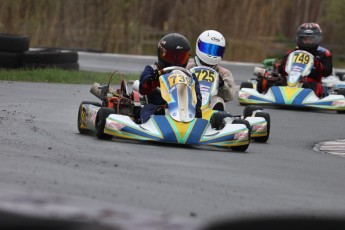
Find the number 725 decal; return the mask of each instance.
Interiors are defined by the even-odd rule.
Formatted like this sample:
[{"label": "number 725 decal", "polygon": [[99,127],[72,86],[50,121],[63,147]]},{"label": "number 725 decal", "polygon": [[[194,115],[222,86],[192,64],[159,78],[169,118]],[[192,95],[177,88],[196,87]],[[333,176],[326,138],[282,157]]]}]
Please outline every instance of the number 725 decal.
[{"label": "number 725 decal", "polygon": [[203,81],[214,82],[215,80],[215,72],[211,70],[203,69],[197,69],[196,71],[195,69],[195,73],[197,77],[198,81]]}]

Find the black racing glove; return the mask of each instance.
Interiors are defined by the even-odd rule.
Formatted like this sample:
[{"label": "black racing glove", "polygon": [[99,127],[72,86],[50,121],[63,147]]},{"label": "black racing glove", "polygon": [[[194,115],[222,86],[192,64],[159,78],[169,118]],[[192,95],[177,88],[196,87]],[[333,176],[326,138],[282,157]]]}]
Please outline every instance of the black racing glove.
[{"label": "black racing glove", "polygon": [[159,80],[159,76],[162,74],[161,71],[162,70],[154,70],[151,74],[149,78],[151,81],[158,81]]},{"label": "black racing glove", "polygon": [[221,76],[220,78],[219,76],[219,88],[223,87],[224,85],[224,81]]}]

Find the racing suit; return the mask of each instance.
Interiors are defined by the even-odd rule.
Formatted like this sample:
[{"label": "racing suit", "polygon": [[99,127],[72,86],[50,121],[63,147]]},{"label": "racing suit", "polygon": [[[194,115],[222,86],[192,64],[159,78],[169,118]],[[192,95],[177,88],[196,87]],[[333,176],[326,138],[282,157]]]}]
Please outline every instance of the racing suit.
[{"label": "racing suit", "polygon": [[[226,102],[233,100],[235,96],[235,83],[231,71],[219,65],[217,65],[212,68],[218,73],[220,78],[218,94],[212,98],[211,99],[211,108],[219,102],[223,104]],[[197,64],[194,59],[193,61],[188,62],[187,69],[190,69],[198,65]]]},{"label": "racing suit", "polygon": [[[151,115],[155,114],[164,115],[164,110],[161,106],[167,103],[165,101],[162,97],[160,91],[156,88],[160,86],[160,83],[158,77],[154,80],[152,80],[152,76],[155,75],[158,70],[163,68],[159,67],[158,63],[154,63],[153,65],[147,65],[142,73],[140,77],[139,92],[142,95],[147,95],[148,104],[141,109],[140,114],[141,123],[145,123],[149,119]],[[195,81],[195,89],[197,98],[196,111],[196,117],[201,119],[201,99],[202,99],[200,91],[199,83],[194,73],[193,77]]]},{"label": "racing suit", "polygon": [[[326,95],[327,92],[324,92],[323,88],[321,83],[322,77],[326,77],[332,74],[333,67],[332,60],[332,56],[329,50],[319,46],[316,50],[308,51],[310,53],[314,56],[314,66],[311,71],[309,75],[306,78],[307,85],[313,90],[318,97],[322,97]],[[285,71],[285,67],[288,56],[290,53],[296,50],[300,50],[297,46],[295,49],[291,51],[291,50],[286,53],[278,67],[278,71],[282,76],[286,77],[288,75]]]}]

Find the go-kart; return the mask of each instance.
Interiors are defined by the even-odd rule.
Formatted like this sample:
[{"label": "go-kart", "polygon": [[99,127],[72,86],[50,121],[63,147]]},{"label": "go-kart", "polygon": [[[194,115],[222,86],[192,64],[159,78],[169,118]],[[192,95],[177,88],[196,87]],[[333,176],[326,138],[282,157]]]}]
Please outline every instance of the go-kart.
[{"label": "go-kart", "polygon": [[[257,105],[270,105],[291,107],[320,109],[329,110],[334,110],[340,113],[345,113],[345,99],[344,95],[336,95],[332,94],[321,98],[317,97],[312,89],[308,88],[308,84],[305,84],[305,78],[310,72],[314,64],[314,59],[313,55],[305,51],[298,50],[300,51],[295,51],[289,54],[285,69],[288,75],[286,79],[286,86],[273,85],[265,92],[258,92],[257,80],[253,79],[241,84],[238,96],[239,103],[242,105],[252,104]],[[271,75],[270,72],[263,68],[255,67],[254,71],[254,75],[264,78],[268,81],[278,76]]]},{"label": "go-kart", "polygon": [[81,102],[78,113],[78,128],[80,133],[84,133],[95,132],[97,137],[101,139],[110,139],[116,137],[146,141],[153,141],[178,144],[195,145],[206,145],[229,148],[235,151],[246,151],[250,142],[250,127],[248,122],[240,119],[228,118],[224,119],[224,125],[219,129],[212,128],[209,120],[202,118],[195,118],[196,112],[195,106],[197,101],[195,89],[195,82],[191,74],[188,70],[181,67],[168,67],[161,70],[162,75],[159,77],[160,85],[160,91],[163,98],[167,103],[165,110],[165,115],[152,115],[147,122],[143,123],[138,122],[138,111],[146,104],[146,100],[134,89],[130,94],[126,82],[122,82],[119,90],[114,91],[110,89],[109,84],[105,87],[95,83],[90,91],[102,101],[102,103],[88,102]]},{"label": "go-kart", "polygon": [[212,99],[216,96],[218,92],[219,82],[219,74],[213,69],[209,67],[203,66],[198,66],[190,69],[191,72],[195,74],[198,80],[202,97],[202,118],[205,119],[210,120],[212,128],[218,129],[224,125],[223,121],[226,117],[230,117],[233,119],[243,119],[249,122],[251,133],[250,135],[253,140],[259,142],[265,142],[268,140],[270,132],[270,116],[262,107],[254,106],[247,106],[244,110],[243,115],[234,115],[224,112],[225,108],[225,103],[221,98],[217,97],[222,100],[215,100],[217,103],[213,103]]}]

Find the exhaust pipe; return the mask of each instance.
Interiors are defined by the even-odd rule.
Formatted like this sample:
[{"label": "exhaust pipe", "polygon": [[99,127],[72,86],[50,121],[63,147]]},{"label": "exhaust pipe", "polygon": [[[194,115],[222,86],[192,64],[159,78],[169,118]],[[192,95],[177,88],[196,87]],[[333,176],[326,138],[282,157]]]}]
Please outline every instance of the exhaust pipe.
[{"label": "exhaust pipe", "polygon": [[103,87],[100,86],[99,83],[94,83],[90,90],[91,93],[101,100],[103,100],[102,95],[102,91],[104,90]]}]

